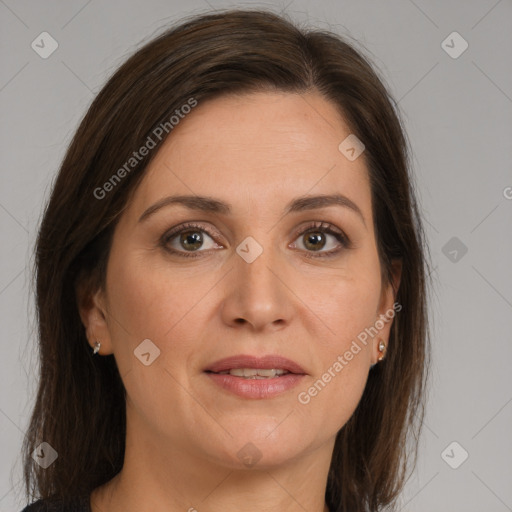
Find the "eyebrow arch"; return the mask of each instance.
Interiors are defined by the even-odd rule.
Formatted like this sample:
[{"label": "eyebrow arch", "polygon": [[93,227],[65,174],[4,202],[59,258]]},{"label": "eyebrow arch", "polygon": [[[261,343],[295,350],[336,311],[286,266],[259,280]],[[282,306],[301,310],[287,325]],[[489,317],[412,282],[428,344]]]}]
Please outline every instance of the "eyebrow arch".
[{"label": "eyebrow arch", "polygon": [[[178,195],[163,198],[145,210],[138,222],[142,222],[162,208],[170,205],[179,204],[191,210],[228,215],[232,212],[231,206],[227,203],[207,196],[187,195]],[[303,196],[290,201],[285,207],[284,214],[306,211],[332,206],[340,206],[345,207],[355,212],[359,216],[366,228],[366,223],[361,210],[354,202],[347,197],[341,194],[331,194],[329,195]]]}]

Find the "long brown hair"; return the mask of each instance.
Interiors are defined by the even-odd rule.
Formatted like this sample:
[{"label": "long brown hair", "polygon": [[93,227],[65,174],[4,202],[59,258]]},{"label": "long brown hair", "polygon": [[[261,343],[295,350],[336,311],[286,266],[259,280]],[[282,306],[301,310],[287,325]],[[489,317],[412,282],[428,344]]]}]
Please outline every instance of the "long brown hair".
[{"label": "long brown hair", "polygon": [[[70,143],[45,210],[36,245],[35,277],[39,334],[40,378],[37,396],[23,448],[25,485],[28,497],[65,500],[86,495],[122,470],[126,427],[125,392],[113,355],[93,358],[78,311],[77,289],[93,290],[103,285],[112,235],[118,219],[167,133],[158,140],[154,131],[191,100],[200,102],[226,94],[273,90],[299,94],[316,89],[337,108],[352,131],[364,143],[371,188],[375,230],[384,280],[390,280],[393,260],[402,260],[402,276],[396,299],[403,308],[393,321],[386,359],[371,370],[362,399],[351,418],[337,436],[326,488],[326,502],[331,511],[373,511],[394,503],[416,461],[418,441],[423,417],[429,359],[427,309],[427,265],[423,230],[409,169],[409,150],[398,109],[367,57],[344,37],[329,32],[301,28],[283,16],[261,10],[230,10],[193,16],[172,27],[139,49],[114,73],[92,103]],[[33,462],[31,452],[44,440],[60,454],[56,462],[45,470]],[[134,151],[146,144],[150,136],[156,147],[127,168]]]}]

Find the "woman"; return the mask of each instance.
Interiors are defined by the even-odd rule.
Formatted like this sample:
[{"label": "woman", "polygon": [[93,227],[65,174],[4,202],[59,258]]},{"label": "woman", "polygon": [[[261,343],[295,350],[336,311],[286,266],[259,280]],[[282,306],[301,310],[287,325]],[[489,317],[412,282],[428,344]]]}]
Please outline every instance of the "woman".
[{"label": "woman", "polygon": [[241,510],[375,511],[396,502],[416,454],[428,364],[428,341],[424,239],[409,173],[406,138],[388,92],[366,59],[339,35],[301,29],[282,17],[263,11],[232,10],[190,18],[144,46],[123,64],[97,96],[75,134],[58,175],[38,234],[36,267],[41,369],[38,395],[24,446],[27,497],[40,499],[24,510],[105,511]]}]

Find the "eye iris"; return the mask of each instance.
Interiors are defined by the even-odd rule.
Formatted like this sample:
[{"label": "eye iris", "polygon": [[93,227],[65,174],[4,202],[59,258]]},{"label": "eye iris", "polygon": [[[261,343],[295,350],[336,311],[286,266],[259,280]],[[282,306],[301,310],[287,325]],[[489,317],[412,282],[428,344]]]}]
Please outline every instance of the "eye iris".
[{"label": "eye iris", "polygon": [[312,249],[315,250],[322,249],[325,244],[325,238],[322,245],[315,244],[315,240],[317,242],[322,242],[322,241],[321,239],[325,236],[324,233],[318,232],[314,232],[316,233],[311,233],[307,235],[306,236],[306,241],[305,245],[307,248],[311,248],[307,246],[311,243],[312,243]]},{"label": "eye iris", "polygon": [[[185,249],[196,249],[200,248],[203,242],[202,236],[199,232],[195,231],[187,231],[180,234],[180,242]],[[191,242],[190,244],[189,246],[189,242]]]}]

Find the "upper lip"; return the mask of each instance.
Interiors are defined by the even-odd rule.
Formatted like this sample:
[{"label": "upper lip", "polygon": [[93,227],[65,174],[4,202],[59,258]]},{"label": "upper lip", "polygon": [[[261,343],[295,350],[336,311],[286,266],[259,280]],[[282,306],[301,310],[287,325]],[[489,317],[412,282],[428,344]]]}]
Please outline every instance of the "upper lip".
[{"label": "upper lip", "polygon": [[262,357],[258,357],[249,355],[236,355],[216,361],[203,370],[217,373],[234,369],[244,368],[249,369],[281,369],[296,374],[306,374],[305,370],[297,363],[284,357],[277,355],[267,355]]}]

